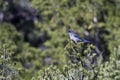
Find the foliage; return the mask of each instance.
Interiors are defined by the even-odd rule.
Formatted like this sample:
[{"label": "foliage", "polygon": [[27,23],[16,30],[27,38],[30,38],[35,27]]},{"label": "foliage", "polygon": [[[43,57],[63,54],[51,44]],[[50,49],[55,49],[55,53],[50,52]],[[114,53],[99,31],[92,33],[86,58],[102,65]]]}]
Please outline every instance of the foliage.
[{"label": "foliage", "polygon": [[[8,79],[31,80],[29,79],[36,80],[80,80],[107,80],[105,79],[112,80],[119,80],[120,78],[119,66],[120,60],[120,27],[120,22],[119,24],[120,18],[120,11],[119,0],[61,0],[18,0],[0,0],[0,79]],[[67,32],[68,29],[72,29],[74,31],[82,37],[92,41],[91,45],[82,43],[75,44],[69,39]]]},{"label": "foliage", "polygon": [[18,72],[19,72],[20,68],[21,67],[14,66],[14,64],[15,66],[14,61],[11,60],[11,55],[14,53],[12,52],[8,49],[7,50],[7,46],[5,45],[4,45],[0,47],[0,57],[1,55],[0,62],[0,79],[5,80],[9,80],[17,78],[15,79],[21,79],[21,78]]},{"label": "foliage", "polygon": [[[120,48],[118,45],[118,47],[114,49],[114,54],[113,52],[114,58],[111,58],[110,61],[107,61],[103,63],[101,62],[102,60],[102,56],[97,56],[98,61],[97,59],[98,64],[94,65],[96,63],[91,63],[90,64],[91,60],[86,60],[90,58],[93,59],[95,59],[95,57],[87,56],[83,55],[81,56],[80,53],[77,53],[76,48],[79,48],[80,51],[80,46],[84,44],[79,45],[75,48],[73,48],[73,47],[77,46],[72,44],[71,46],[70,44],[71,47],[68,46],[70,50],[68,50],[69,53],[68,54],[73,57],[69,59],[73,59],[71,61],[74,59],[74,62],[75,60],[76,58],[76,62],[73,63],[69,62],[68,61],[69,64],[63,66],[62,69],[59,69],[55,66],[50,66],[50,67],[43,70],[38,71],[38,73],[31,79],[34,80],[38,79],[43,80],[45,79],[46,80],[50,79],[51,80],[102,80],[100,79],[104,80],[108,79],[109,80],[118,80],[120,79],[119,75],[120,77],[119,66],[120,68],[119,62],[120,62],[119,58],[120,56],[119,52]],[[82,59],[78,59],[78,57],[82,57],[80,58]],[[88,55],[90,53],[86,54]],[[82,61],[83,59],[83,63]],[[88,51],[89,53],[89,50]]]}]

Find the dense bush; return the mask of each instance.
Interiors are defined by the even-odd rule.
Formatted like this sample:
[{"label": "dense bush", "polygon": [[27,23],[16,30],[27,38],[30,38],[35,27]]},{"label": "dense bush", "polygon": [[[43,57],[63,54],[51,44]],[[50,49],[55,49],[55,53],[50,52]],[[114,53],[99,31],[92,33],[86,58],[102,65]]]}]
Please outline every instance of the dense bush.
[{"label": "dense bush", "polygon": [[[11,79],[30,80],[30,79],[35,80],[62,80],[66,79],[71,80],[104,80],[108,79],[120,80],[120,74],[119,70],[120,64],[120,25],[119,20],[120,22],[120,1],[118,0],[61,0],[0,0],[0,79],[7,80]],[[67,31],[69,29],[73,30],[82,37],[92,41],[91,45],[82,43],[74,44],[69,38]]]}]

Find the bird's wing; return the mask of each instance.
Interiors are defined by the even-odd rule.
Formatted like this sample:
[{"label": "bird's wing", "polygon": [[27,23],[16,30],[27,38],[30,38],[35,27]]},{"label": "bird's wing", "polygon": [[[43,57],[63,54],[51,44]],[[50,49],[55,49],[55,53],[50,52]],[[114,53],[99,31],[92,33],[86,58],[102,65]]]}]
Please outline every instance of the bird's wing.
[{"label": "bird's wing", "polygon": [[74,34],[74,37],[81,39],[83,38],[80,37],[76,34]]},{"label": "bird's wing", "polygon": [[76,37],[78,42],[80,42],[78,41],[88,43],[91,42],[85,39],[82,39],[81,37],[74,33],[74,37]]}]

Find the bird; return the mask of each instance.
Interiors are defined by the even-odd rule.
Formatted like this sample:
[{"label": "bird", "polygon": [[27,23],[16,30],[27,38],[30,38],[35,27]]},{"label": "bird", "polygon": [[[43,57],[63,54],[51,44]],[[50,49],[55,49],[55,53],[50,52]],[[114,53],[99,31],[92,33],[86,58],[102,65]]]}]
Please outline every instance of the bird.
[{"label": "bird", "polygon": [[71,30],[68,30],[69,36],[72,41],[77,44],[78,42],[89,43],[90,43],[90,41],[82,38],[76,34]]}]

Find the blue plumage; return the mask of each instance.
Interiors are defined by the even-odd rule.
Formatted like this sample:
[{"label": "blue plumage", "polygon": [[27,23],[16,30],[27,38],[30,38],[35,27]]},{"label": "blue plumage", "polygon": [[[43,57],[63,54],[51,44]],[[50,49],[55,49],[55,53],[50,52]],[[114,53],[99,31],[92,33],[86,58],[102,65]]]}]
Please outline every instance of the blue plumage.
[{"label": "blue plumage", "polygon": [[76,43],[80,42],[89,43],[91,42],[87,40],[80,37],[71,30],[68,30],[69,35],[71,40],[72,40]]}]

